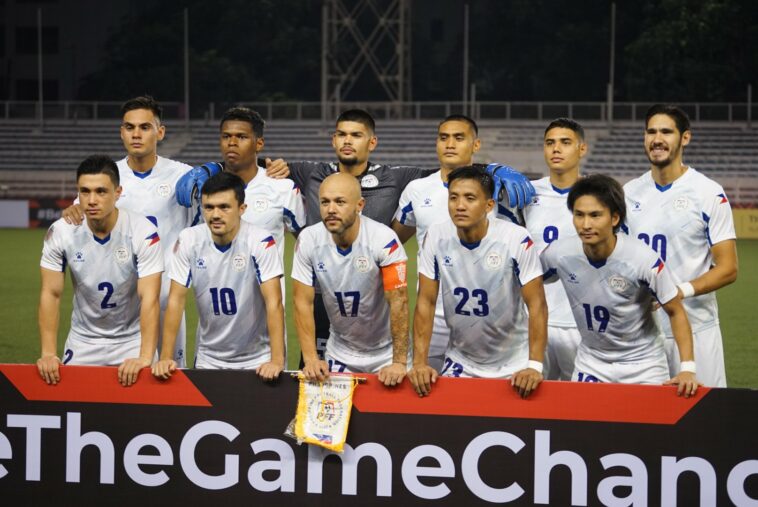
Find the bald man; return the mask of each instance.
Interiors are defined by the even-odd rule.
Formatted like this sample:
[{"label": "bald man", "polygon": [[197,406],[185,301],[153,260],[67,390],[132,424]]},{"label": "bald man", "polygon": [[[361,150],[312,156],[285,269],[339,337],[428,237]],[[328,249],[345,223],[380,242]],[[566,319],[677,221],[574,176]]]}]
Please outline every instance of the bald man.
[{"label": "bald man", "polygon": [[[305,228],[298,238],[292,274],[293,282],[296,326],[304,361],[303,373],[308,380],[322,380],[330,373],[378,373],[379,379],[386,386],[398,385],[405,377],[408,360],[408,311],[406,269],[407,257],[400,241],[392,229],[361,214],[365,204],[358,181],[350,174],[336,173],[325,178],[319,189],[320,223]],[[324,360],[318,357],[315,340],[315,324],[313,313],[316,283],[320,287],[330,323],[330,333]]]}]

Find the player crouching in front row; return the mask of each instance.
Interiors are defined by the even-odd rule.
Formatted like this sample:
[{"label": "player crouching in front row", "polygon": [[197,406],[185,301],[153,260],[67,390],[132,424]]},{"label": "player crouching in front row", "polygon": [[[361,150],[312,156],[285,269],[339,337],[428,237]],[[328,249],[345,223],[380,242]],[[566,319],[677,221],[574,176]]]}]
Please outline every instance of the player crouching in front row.
[{"label": "player crouching in front row", "polygon": [[542,380],[542,369],[547,333],[547,313],[539,256],[526,228],[501,220],[487,218],[495,205],[493,179],[482,167],[466,166],[450,172],[449,179],[448,211],[453,220],[431,226],[424,239],[419,262],[419,290],[414,319],[414,366],[407,376],[420,396],[428,395],[438,374],[427,362],[437,295],[442,294],[445,319],[450,330],[450,339],[441,375],[454,377],[510,378],[514,388],[524,397],[530,394]]},{"label": "player crouching in front row", "polygon": [[244,203],[245,185],[241,178],[224,171],[208,179],[201,191],[201,204],[205,223],[182,230],[174,247],[174,255],[168,273],[171,284],[163,331],[164,345],[160,360],[152,367],[153,375],[168,379],[177,366],[171,354],[179,326],[189,286],[193,283],[199,318],[196,340],[195,367],[211,369],[254,369],[262,379],[271,380],[278,377],[285,365],[284,316],[280,278],[283,274],[282,264],[273,237],[267,232],[241,220],[246,207]]},{"label": "player crouching in front row", "polygon": [[[547,280],[560,279],[564,286],[582,339],[577,352],[572,380],[590,382],[614,382],[636,384],[678,384],[678,394],[688,397],[695,394],[697,388],[691,328],[674,280],[658,255],[641,241],[617,233],[626,216],[626,209],[623,190],[617,181],[604,175],[594,175],[578,180],[568,195],[567,204],[573,215],[573,221],[581,242],[573,238],[558,239],[544,250],[541,257]],[[680,373],[670,379],[661,333],[653,315],[651,293],[669,316],[682,363]]]}]

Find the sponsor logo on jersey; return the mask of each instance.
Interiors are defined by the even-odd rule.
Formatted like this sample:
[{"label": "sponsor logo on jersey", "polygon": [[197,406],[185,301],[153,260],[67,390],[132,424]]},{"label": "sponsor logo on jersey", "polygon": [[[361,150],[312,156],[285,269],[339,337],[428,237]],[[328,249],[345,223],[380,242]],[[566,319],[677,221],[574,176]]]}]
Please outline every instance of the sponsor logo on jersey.
[{"label": "sponsor logo on jersey", "polygon": [[264,248],[270,248],[270,247],[275,245],[275,241],[273,237],[274,236],[269,236],[261,241],[266,244],[266,247]]},{"label": "sponsor logo on jersey", "polygon": [[452,261],[451,257],[446,255],[443,259],[443,265],[447,267],[452,267],[453,264]]},{"label": "sponsor logo on jersey", "polygon": [[360,256],[355,259],[354,263],[354,267],[360,272],[365,273],[370,270],[370,266],[369,259],[365,256]]},{"label": "sponsor logo on jersey", "polygon": [[422,207],[431,207],[432,205],[432,201],[430,197],[426,197],[423,201]]},{"label": "sponsor logo on jersey", "polygon": [[719,194],[718,193],[718,197],[722,198],[721,199],[719,203],[721,204],[728,203],[728,200],[725,194],[723,193]]},{"label": "sponsor logo on jersey", "polygon": [[502,257],[496,252],[489,252],[486,257],[485,262],[486,265],[489,270],[495,270],[499,268],[502,264]]},{"label": "sponsor logo on jersey", "polygon": [[393,240],[386,245],[385,244],[384,251],[385,255],[389,255],[396,251],[399,247],[397,240],[393,239]]},{"label": "sponsor logo on jersey", "polygon": [[658,259],[652,268],[652,271],[654,275],[656,275],[660,273],[664,268],[664,262],[660,259]]},{"label": "sponsor logo on jersey", "polygon": [[196,265],[198,269],[206,269],[206,263],[205,259],[201,257],[196,260]]},{"label": "sponsor logo on jersey", "polygon": [[238,254],[233,257],[232,262],[232,266],[235,271],[241,272],[245,270],[246,264],[246,257],[240,254]]},{"label": "sponsor logo on jersey", "polygon": [[609,285],[613,291],[618,292],[616,293],[621,293],[625,292],[629,285],[628,281],[624,278],[620,276],[611,276],[608,280]]},{"label": "sponsor logo on jersey", "polygon": [[157,232],[154,232],[145,239],[149,241],[148,246],[151,246],[159,242],[160,240],[159,236]]},{"label": "sponsor logo on jersey", "polygon": [[166,183],[161,183],[163,184],[158,185],[156,189],[156,191],[157,195],[164,198],[168,197],[171,193],[171,189],[170,185]]},{"label": "sponsor logo on jersey", "polygon": [[689,205],[689,201],[686,197],[682,196],[677,198],[673,201],[673,206],[675,210],[680,211],[687,209]]},{"label": "sponsor logo on jersey", "polygon": [[81,251],[77,251],[76,253],[75,251],[73,262],[84,262],[84,255]]},{"label": "sponsor logo on jersey", "polygon": [[368,174],[361,179],[361,187],[366,188],[373,188],[378,186],[379,182],[378,178],[372,174]]},{"label": "sponsor logo on jersey", "polygon": [[269,202],[268,199],[264,198],[256,198],[253,202],[253,206],[252,206],[254,211],[259,213],[263,212],[267,210],[269,206]]},{"label": "sponsor logo on jersey", "polygon": [[632,205],[632,209],[630,209],[634,212],[638,212],[641,211],[641,203],[638,201],[634,201]]},{"label": "sponsor logo on jersey", "polygon": [[527,250],[532,247],[534,243],[532,239],[528,236],[524,238],[524,240],[520,243],[524,245],[525,250]]},{"label": "sponsor logo on jersey", "polygon": [[117,263],[122,264],[126,264],[129,260],[129,252],[124,246],[120,246],[115,249],[114,254],[115,259]]},{"label": "sponsor logo on jersey", "polygon": [[568,281],[572,283],[577,284],[579,283],[579,281],[576,274],[572,272],[573,273],[569,273]]},{"label": "sponsor logo on jersey", "polygon": [[321,272],[326,272],[325,264],[323,261],[319,261],[316,265],[316,271]]}]

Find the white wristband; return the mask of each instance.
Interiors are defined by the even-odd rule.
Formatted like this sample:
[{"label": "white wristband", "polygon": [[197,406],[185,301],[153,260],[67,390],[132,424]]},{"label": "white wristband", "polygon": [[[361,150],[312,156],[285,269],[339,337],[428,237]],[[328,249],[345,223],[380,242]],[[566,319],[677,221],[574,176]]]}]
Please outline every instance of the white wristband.
[{"label": "white wristband", "polygon": [[533,360],[529,360],[526,368],[530,368],[535,370],[539,373],[542,374],[543,370],[543,363],[538,361]]},{"label": "white wristband", "polygon": [[688,282],[683,282],[685,283],[682,283],[677,286],[682,293],[682,299],[691,297],[695,295],[695,290],[692,284]]},{"label": "white wristband", "polygon": [[695,361],[682,361],[680,364],[680,372],[687,372],[695,374],[696,372],[696,365]]}]

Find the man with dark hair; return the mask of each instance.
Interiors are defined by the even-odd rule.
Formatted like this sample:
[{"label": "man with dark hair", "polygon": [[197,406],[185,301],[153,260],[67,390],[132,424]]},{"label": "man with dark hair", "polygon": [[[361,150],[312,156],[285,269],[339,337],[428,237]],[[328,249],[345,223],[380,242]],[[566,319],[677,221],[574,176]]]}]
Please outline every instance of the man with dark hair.
[{"label": "man with dark hair", "polygon": [[272,233],[277,243],[277,247],[283,263],[285,229],[296,236],[305,223],[305,212],[300,188],[288,179],[275,179],[268,176],[265,168],[258,166],[258,154],[264,149],[264,121],[257,112],[245,107],[232,107],[225,112],[220,121],[220,149],[223,159],[220,163],[211,162],[195,168],[188,172],[179,184],[180,190],[176,196],[183,205],[190,205],[193,198],[186,199],[202,187],[208,176],[223,171],[228,171],[240,177],[245,185],[245,202],[247,206],[242,219]]},{"label": "man with dark hair", "polygon": [[[696,379],[691,330],[674,282],[663,261],[644,244],[623,234],[618,234],[626,215],[623,189],[618,182],[604,175],[592,175],[578,181],[569,192],[567,204],[573,215],[573,222],[580,240],[570,237],[551,242],[541,256],[547,280],[559,278],[563,283],[582,339],[577,351],[572,381],[678,385],[678,394],[688,397],[695,394],[698,384]],[[683,361],[681,374],[670,378],[660,330],[653,316],[651,294],[670,316],[678,349]]]},{"label": "man with dark hair", "polygon": [[[577,122],[568,118],[556,118],[545,129],[543,141],[543,154],[549,172],[547,176],[532,182],[537,194],[530,204],[524,208],[522,216],[525,227],[529,230],[538,252],[542,251],[552,242],[560,238],[577,236],[573,225],[571,215],[566,206],[567,195],[580,176],[580,164],[588,150],[583,127]],[[545,293],[549,308],[547,349],[545,359],[545,378],[549,380],[570,380],[573,371],[576,351],[581,338],[577,328],[561,282],[545,285]],[[516,210],[509,210],[501,206],[499,210],[502,217],[518,222]]]},{"label": "man with dark hair", "polygon": [[[180,231],[191,224],[192,212],[176,203],[177,181],[191,166],[157,155],[157,144],[164,139],[166,130],[161,120],[162,108],[151,96],[140,96],[128,100],[121,106],[122,120],[120,131],[122,141],[128,155],[117,162],[123,191],[117,203],[118,207],[146,216],[157,228],[162,240],[165,266],[170,263],[173,245]],[[185,322],[183,318],[173,354],[179,366],[185,366],[186,330]],[[62,215],[67,222],[78,225],[83,219],[83,207],[76,203],[65,210]],[[170,281],[164,273],[161,294],[161,316],[165,311]],[[158,349],[162,353],[162,337],[159,336]]]},{"label": "man with dark hair", "polygon": [[448,211],[452,220],[432,225],[425,235],[419,263],[419,288],[414,319],[413,339],[414,343],[413,367],[407,376],[420,396],[428,395],[439,373],[427,363],[435,306],[439,294],[443,298],[444,316],[450,331],[450,338],[441,375],[456,377],[510,378],[513,386],[525,398],[541,383],[547,324],[547,310],[542,283],[542,272],[538,256],[527,230],[508,221],[488,218],[495,206],[493,177],[481,166],[466,166],[453,170],[448,177]]},{"label": "man with dark hair", "polygon": [[[265,380],[275,379],[285,366],[284,312],[280,282],[284,270],[272,234],[241,219],[246,209],[244,182],[238,175],[224,171],[208,179],[202,189],[202,211],[206,222],[182,231],[175,247],[176,251],[168,272],[172,281],[164,326],[164,338],[169,345],[176,334],[189,287],[193,283],[199,319],[196,337],[195,368],[253,369]],[[165,380],[178,366],[169,354],[164,353],[152,369],[154,375]]]},{"label": "man with dark hair", "polygon": [[[627,220],[630,235],[643,241],[655,250],[671,271],[693,328],[695,352],[698,362],[698,378],[708,387],[727,387],[722,342],[715,290],[736,281],[738,267],[735,230],[730,205],[723,188],[718,183],[683,163],[683,149],[690,142],[692,135],[687,114],[676,106],[659,104],[651,107],[647,112],[644,140],[645,150],[651,165],[650,171],[624,185],[629,212]],[[673,325],[663,312],[658,312],[664,334],[671,375],[680,371],[680,360],[677,356],[673,338]]]},{"label": "man with dark hair", "polygon": [[[93,365],[119,365],[118,378],[121,385],[128,386],[136,382],[141,369],[150,365],[154,358],[159,330],[159,300],[161,276],[164,267],[159,235],[154,225],[143,216],[115,208],[122,191],[117,166],[109,157],[96,155],[86,158],[77,169],[78,196],[86,217],[79,227],[60,219],[50,227],[45,237],[41,262],[41,286],[38,318],[41,342],[41,356],[37,363],[39,374],[49,385],[61,381],[60,364]],[[57,339],[60,304],[65,282],[65,270],[68,265],[74,288],[74,305],[69,333],[65,344],[63,362],[57,355]]]},{"label": "man with dark hair", "polygon": [[[481,147],[476,121],[466,116],[457,114],[449,116],[442,120],[438,127],[436,146],[437,155],[440,163],[440,169],[428,176],[410,182],[403,191],[391,226],[404,244],[415,233],[419,245],[423,244],[426,233],[431,225],[451,221],[448,212],[448,176],[455,169],[472,164],[474,155]],[[434,315],[433,331],[428,358],[428,364],[440,372],[442,368],[445,354],[448,344],[450,332],[444,318],[442,299],[438,297]],[[420,259],[420,249],[417,254]]]}]

